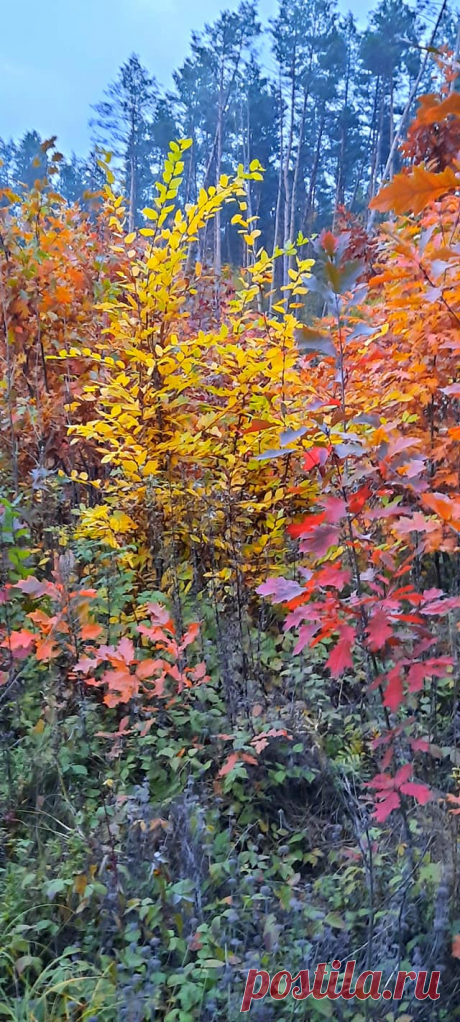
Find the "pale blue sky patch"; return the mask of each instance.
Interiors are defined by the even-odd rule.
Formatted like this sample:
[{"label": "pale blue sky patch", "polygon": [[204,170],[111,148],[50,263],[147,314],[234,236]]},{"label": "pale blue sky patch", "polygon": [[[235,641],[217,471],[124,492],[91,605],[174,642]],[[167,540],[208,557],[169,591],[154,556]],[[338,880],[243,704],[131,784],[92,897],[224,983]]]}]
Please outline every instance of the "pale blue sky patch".
[{"label": "pale blue sky patch", "polygon": [[[20,5],[5,1],[2,10],[0,44],[0,136],[5,139],[21,137],[25,131],[35,129],[45,138],[55,134],[63,151],[85,155],[90,145],[89,119],[92,105],[102,99],[104,88],[114,79],[121,64],[135,51],[162,87],[171,88],[173,70],[181,64],[187,55],[192,30],[200,31],[206,22],[213,22],[224,8],[236,9],[239,0],[127,0],[46,0],[22,0]],[[359,21],[374,4],[368,0],[341,0],[340,10],[351,9]],[[263,23],[277,13],[277,0],[260,0],[259,11]]]}]

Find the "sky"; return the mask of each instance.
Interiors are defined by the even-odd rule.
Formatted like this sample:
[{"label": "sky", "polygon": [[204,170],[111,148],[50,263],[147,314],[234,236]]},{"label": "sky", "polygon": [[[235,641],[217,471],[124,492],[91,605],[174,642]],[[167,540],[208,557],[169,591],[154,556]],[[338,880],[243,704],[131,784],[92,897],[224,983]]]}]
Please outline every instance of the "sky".
[{"label": "sky", "polygon": [[[86,155],[90,147],[90,131],[88,127],[92,104],[103,98],[103,91],[132,52],[138,53],[142,62],[164,88],[171,87],[171,72],[182,63],[187,54],[191,32],[216,19],[222,9],[238,7],[238,0],[40,0],[20,0],[19,5],[4,0],[1,19],[0,48],[0,138],[19,138],[28,130],[36,129],[44,139],[57,134],[59,148],[66,154]],[[374,4],[369,0],[338,0],[343,12],[350,8],[359,22]],[[259,0],[259,14],[264,22],[276,13],[278,0]]]}]

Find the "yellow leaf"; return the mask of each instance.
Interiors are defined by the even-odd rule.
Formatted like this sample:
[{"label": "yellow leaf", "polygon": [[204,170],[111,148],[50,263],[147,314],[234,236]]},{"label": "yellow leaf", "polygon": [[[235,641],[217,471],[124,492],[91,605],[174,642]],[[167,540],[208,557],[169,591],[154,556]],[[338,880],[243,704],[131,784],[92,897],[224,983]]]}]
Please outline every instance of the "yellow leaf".
[{"label": "yellow leaf", "polygon": [[88,880],[86,874],[78,874],[74,876],[74,888],[75,892],[79,895],[83,895],[87,886]]}]

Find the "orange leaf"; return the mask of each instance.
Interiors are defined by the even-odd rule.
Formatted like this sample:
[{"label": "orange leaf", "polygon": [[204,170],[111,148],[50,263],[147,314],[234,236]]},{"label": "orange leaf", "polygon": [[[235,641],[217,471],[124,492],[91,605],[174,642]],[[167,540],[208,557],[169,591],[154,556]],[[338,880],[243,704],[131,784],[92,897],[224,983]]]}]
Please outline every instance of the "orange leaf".
[{"label": "orange leaf", "polygon": [[255,749],[258,755],[265,748],[269,745],[268,740],[263,734],[262,736],[252,739],[251,743]]},{"label": "orange leaf", "polygon": [[429,172],[422,166],[417,166],[409,173],[401,173],[396,175],[391,183],[380,190],[379,194],[370,202],[370,208],[383,212],[392,211],[399,214],[411,212],[415,214],[421,213],[430,202],[438,199],[447,192],[455,190],[460,184],[460,180],[452,169],[448,167],[440,173]]},{"label": "orange leaf", "polygon": [[233,769],[240,759],[239,753],[233,752],[228,758],[223,766],[219,772],[217,776],[219,777],[223,777],[229,774]]},{"label": "orange leaf", "polygon": [[426,505],[437,514],[445,521],[451,520],[453,513],[453,504],[450,498],[441,493],[436,492],[434,493],[423,495],[423,503]]},{"label": "orange leaf", "polygon": [[418,123],[427,125],[441,122],[449,115],[460,116],[460,95],[454,91],[445,99],[439,102],[436,96],[432,94],[419,97],[420,108],[417,114],[417,119]]},{"label": "orange leaf", "polygon": [[319,240],[322,247],[325,252],[332,258],[337,250],[338,240],[331,231],[323,231],[320,236]]},{"label": "orange leaf", "polygon": [[265,429],[272,428],[275,424],[267,420],[261,419],[252,419],[251,425],[243,430],[243,433],[246,434],[264,431]]},{"label": "orange leaf", "polygon": [[19,631],[13,630],[8,636],[0,645],[5,648],[9,649],[12,653],[16,653],[19,655],[23,655],[29,652],[37,638],[36,634],[26,629]]},{"label": "orange leaf", "polygon": [[94,639],[98,638],[102,632],[102,627],[96,623],[88,623],[82,627],[81,632],[81,637],[83,640]]},{"label": "orange leaf", "polygon": [[130,673],[127,668],[121,668],[117,670],[109,670],[105,672],[102,679],[103,683],[107,684],[109,690],[104,699],[104,703],[109,706],[113,707],[121,703],[127,703],[138,692],[139,682],[136,676]]},{"label": "orange leaf", "polygon": [[44,640],[37,643],[36,652],[36,660],[45,662],[60,655],[60,649],[52,638],[49,637]]},{"label": "orange leaf", "polygon": [[[453,794],[449,794],[445,797],[447,801],[452,804],[460,805],[460,797],[452,795]],[[452,815],[460,815],[460,808],[456,809],[450,809],[449,812]]]}]

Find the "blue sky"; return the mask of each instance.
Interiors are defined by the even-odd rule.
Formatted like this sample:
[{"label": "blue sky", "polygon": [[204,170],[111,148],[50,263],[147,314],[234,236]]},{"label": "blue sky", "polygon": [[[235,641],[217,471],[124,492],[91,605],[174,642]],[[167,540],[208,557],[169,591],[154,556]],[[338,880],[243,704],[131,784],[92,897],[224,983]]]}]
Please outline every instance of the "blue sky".
[{"label": "blue sky", "polygon": [[[41,0],[22,0],[18,6],[6,0],[2,9],[0,43],[0,136],[18,138],[27,130],[36,128],[44,138],[56,134],[61,149],[67,154],[73,150],[84,156],[89,147],[88,122],[91,104],[101,99],[105,87],[132,51],[139,53],[141,60],[165,87],[171,86],[171,72],[186,58],[191,29],[200,30],[204,23],[215,20],[222,8],[236,8],[239,0]],[[340,0],[341,10],[351,9],[359,21],[374,4],[370,0]],[[259,0],[260,15],[265,20],[276,13],[277,0]]]}]

